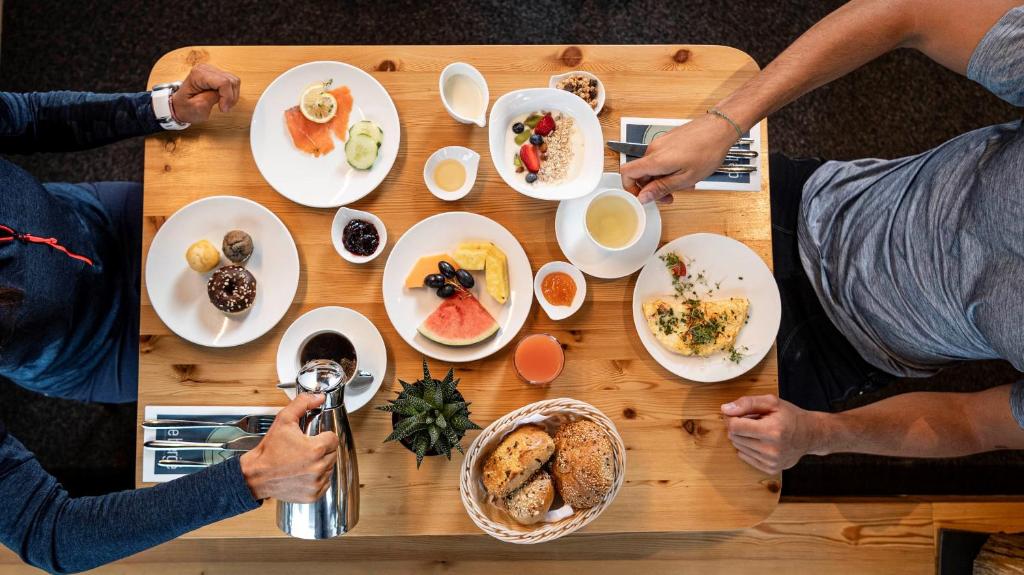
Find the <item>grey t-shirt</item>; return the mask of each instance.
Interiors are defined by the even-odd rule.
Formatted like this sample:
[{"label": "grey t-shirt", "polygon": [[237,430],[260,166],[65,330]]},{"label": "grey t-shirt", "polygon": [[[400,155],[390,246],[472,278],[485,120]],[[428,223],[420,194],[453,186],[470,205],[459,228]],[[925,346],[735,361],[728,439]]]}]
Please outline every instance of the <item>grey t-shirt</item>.
[{"label": "grey t-shirt", "polygon": [[[892,160],[871,159],[823,164],[804,185],[798,234],[802,263],[828,315],[868,362],[895,375],[925,376],[957,360],[1003,358],[1024,372],[1024,130],[1021,120],[968,132],[920,155]],[[980,42],[970,60],[967,75],[1003,99],[1017,106],[1024,106],[1024,6],[1009,10]],[[1024,391],[1014,389],[1014,413],[1024,427]]]}]

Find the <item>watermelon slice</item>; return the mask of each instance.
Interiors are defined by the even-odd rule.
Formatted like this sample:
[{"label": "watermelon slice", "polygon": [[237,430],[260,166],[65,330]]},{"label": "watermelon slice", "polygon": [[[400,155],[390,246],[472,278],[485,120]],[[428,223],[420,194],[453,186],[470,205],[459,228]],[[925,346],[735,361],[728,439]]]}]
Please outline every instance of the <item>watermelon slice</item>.
[{"label": "watermelon slice", "polygon": [[499,329],[498,323],[473,295],[466,293],[456,295],[443,301],[440,306],[423,321],[418,330],[424,337],[441,344],[451,346],[469,346],[480,342],[494,335]]}]

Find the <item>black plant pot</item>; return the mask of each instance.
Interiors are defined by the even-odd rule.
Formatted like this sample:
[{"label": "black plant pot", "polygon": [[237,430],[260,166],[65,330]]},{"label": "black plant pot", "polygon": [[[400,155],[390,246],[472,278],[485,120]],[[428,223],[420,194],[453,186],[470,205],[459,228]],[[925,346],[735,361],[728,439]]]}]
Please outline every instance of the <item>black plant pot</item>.
[{"label": "black plant pot", "polygon": [[[404,417],[397,413],[391,412],[392,424],[393,430]],[[399,441],[406,449],[415,454],[415,453],[412,447],[412,440],[409,438],[405,438]],[[432,448],[429,448],[425,453],[426,457],[441,455],[441,454]],[[457,390],[455,390],[455,396],[457,397],[457,401],[465,401],[464,396]],[[399,398],[405,397],[405,392],[403,391],[399,396]],[[465,436],[464,432],[458,436],[460,440]]]}]

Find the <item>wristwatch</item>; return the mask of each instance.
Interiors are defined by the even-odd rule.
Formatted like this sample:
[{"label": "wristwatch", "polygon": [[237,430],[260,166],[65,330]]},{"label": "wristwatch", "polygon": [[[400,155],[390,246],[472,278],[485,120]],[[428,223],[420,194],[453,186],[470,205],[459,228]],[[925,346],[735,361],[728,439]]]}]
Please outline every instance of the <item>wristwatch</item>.
[{"label": "wristwatch", "polygon": [[172,108],[171,97],[180,87],[182,83],[178,82],[164,83],[158,84],[154,86],[151,93],[153,106],[156,118],[162,127],[167,130],[183,130],[189,127],[189,123],[180,122],[174,118]]}]

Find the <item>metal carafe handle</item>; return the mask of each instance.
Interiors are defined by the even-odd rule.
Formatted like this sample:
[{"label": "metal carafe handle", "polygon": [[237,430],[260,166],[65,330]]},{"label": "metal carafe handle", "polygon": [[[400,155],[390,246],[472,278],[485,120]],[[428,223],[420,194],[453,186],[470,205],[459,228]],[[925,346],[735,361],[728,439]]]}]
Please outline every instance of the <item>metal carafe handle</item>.
[{"label": "metal carafe handle", "polygon": [[301,369],[295,385],[298,393],[325,393],[327,397],[321,408],[306,413],[300,423],[306,435],[314,436],[327,431],[336,432],[339,442],[337,457],[327,490],[318,500],[312,503],[299,503],[277,502],[277,523],[280,529],[291,536],[304,539],[328,539],[344,535],[357,524],[359,509],[359,488],[358,467],[354,444],[344,403],[344,392],[345,382],[348,378],[341,366],[330,360],[314,360]]}]

